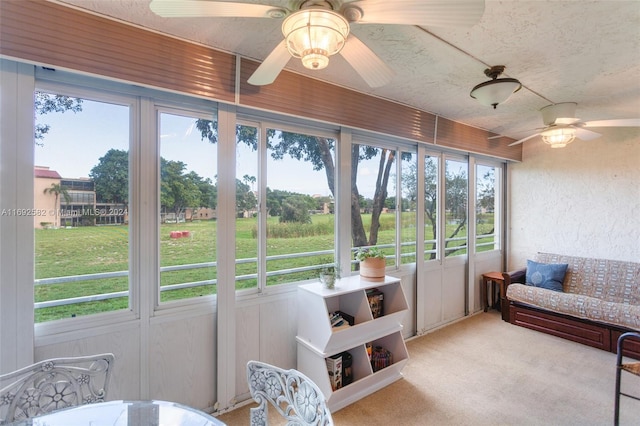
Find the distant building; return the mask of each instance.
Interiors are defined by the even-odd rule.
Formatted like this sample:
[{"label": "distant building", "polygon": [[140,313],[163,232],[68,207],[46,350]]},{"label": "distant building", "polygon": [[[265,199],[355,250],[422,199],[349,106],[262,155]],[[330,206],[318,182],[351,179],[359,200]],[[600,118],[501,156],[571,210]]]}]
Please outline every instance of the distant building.
[{"label": "distant building", "polygon": [[[95,190],[95,184],[90,178],[62,178],[57,171],[52,170],[48,167],[36,166],[34,170],[34,227],[41,228],[63,226],[85,226],[128,223],[128,213],[126,205],[115,203],[98,203]],[[57,184],[65,191],[68,197],[59,192],[57,199],[55,194],[46,190]]]},{"label": "distant building", "polygon": [[60,219],[60,226],[70,226],[95,225],[95,215],[97,217],[95,185],[93,181],[87,178],[69,179],[61,179],[61,185],[67,192],[69,196],[69,203],[63,198],[61,202],[63,204],[62,213]]},{"label": "distant building", "polygon": [[33,211],[34,225],[36,228],[40,227],[59,226],[57,213],[60,209],[60,196],[57,201],[54,193],[44,192],[56,184],[60,184],[62,179],[58,172],[50,169],[49,167],[35,166],[34,173],[34,213]]},{"label": "distant building", "polygon": [[216,210],[211,208],[205,207],[201,207],[196,210],[194,216],[193,214],[193,219],[206,220],[216,219]]}]

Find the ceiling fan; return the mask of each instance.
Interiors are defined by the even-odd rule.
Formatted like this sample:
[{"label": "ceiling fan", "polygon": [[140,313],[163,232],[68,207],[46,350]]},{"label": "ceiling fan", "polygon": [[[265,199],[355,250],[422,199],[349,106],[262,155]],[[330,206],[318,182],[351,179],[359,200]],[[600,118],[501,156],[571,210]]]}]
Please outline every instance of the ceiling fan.
[{"label": "ceiling fan", "polygon": [[542,136],[542,140],[553,148],[561,148],[572,142],[576,138],[587,141],[600,137],[602,135],[586,128],[611,127],[640,127],[640,118],[632,119],[617,119],[590,121],[582,121],[578,118],[575,118],[575,112],[577,103],[571,102],[562,103],[552,104],[544,107],[540,110],[545,127],[536,130],[540,131],[511,143],[509,146],[520,144],[528,140],[538,136]]},{"label": "ceiling fan", "polygon": [[477,23],[484,13],[484,0],[327,0],[299,0],[286,2],[290,7],[283,7],[263,4],[205,0],[151,0],[150,9],[160,17],[238,17],[283,19],[282,30],[285,39],[271,52],[248,80],[251,85],[270,85],[292,57],[300,58],[304,66],[309,69],[322,69],[328,65],[330,56],[340,53],[370,87],[380,87],[391,81],[395,73],[372,50],[350,32],[350,24],[398,24],[443,27],[469,27]]}]

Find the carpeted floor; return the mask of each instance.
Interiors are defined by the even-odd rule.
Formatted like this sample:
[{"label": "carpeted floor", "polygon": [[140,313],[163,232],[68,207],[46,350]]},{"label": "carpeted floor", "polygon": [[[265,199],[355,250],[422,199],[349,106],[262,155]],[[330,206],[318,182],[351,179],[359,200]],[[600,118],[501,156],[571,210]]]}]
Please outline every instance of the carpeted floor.
[{"label": "carpeted floor", "polygon": [[[404,378],[381,390],[333,414],[335,425],[581,425],[613,425],[613,409],[616,355],[503,322],[496,311],[482,313],[407,342],[410,359],[403,371]],[[640,403],[623,397],[621,405],[621,425],[640,425]],[[219,416],[219,419],[230,425],[249,425],[248,405]],[[640,394],[640,380],[634,376],[623,377],[623,388]],[[275,417],[273,408],[270,412],[271,425],[285,424]]]}]

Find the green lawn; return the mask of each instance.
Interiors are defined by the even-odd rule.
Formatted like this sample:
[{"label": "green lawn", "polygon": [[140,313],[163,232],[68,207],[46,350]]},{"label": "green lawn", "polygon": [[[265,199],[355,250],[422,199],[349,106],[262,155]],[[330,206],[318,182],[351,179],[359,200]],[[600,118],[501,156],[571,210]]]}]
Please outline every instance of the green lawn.
[{"label": "green lawn", "polygon": [[[35,269],[36,279],[121,271],[128,271],[128,226],[123,225],[56,229],[35,229]],[[162,224],[160,231],[160,257],[161,267],[212,262],[216,260],[216,237],[217,221],[197,221],[177,224]],[[267,256],[334,249],[333,215],[313,215],[311,229],[302,229],[297,225],[290,225],[291,229],[283,229],[277,218],[269,218],[268,225],[270,231],[291,237],[268,237]],[[128,289],[128,277],[112,278],[35,286],[36,302],[123,291]],[[36,309],[36,322],[128,308],[128,298],[120,298]],[[236,220],[236,259],[256,258],[257,254],[256,218]],[[217,269],[213,265],[201,268],[160,273],[161,286],[217,279]],[[267,264],[268,272],[332,262],[331,254],[311,257],[269,260]],[[196,287],[162,292],[161,302],[216,293],[216,285],[204,285]],[[382,215],[378,244],[394,243],[395,239],[394,214]],[[316,270],[269,277],[267,281],[268,285],[313,278],[317,276]],[[236,276],[254,274],[257,270],[256,261],[236,265]],[[250,288],[256,286],[256,279],[237,281],[236,288]],[[170,232],[179,231],[189,231],[190,236],[181,238],[170,238]],[[407,223],[403,227],[403,234],[412,229],[411,224]],[[364,215],[365,229],[369,228],[370,217]],[[405,247],[403,252],[414,252],[415,247]],[[415,214],[408,214],[410,221],[414,222]],[[319,235],[297,236],[315,233]]]}]

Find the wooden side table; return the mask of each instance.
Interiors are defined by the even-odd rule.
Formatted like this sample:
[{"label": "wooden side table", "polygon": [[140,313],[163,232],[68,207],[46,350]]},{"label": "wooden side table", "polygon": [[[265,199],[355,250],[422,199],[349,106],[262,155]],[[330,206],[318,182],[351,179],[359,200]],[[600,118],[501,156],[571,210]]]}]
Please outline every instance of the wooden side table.
[{"label": "wooden side table", "polygon": [[[484,312],[488,312],[487,311],[489,307],[495,305],[496,301],[494,301],[495,289],[494,285],[497,284],[499,287],[499,300],[501,301],[505,299],[504,279],[501,272],[494,272],[496,271],[482,274],[481,296]],[[489,293],[490,301],[490,305],[488,304],[487,295],[487,290],[489,290],[489,286],[491,286]]]}]

